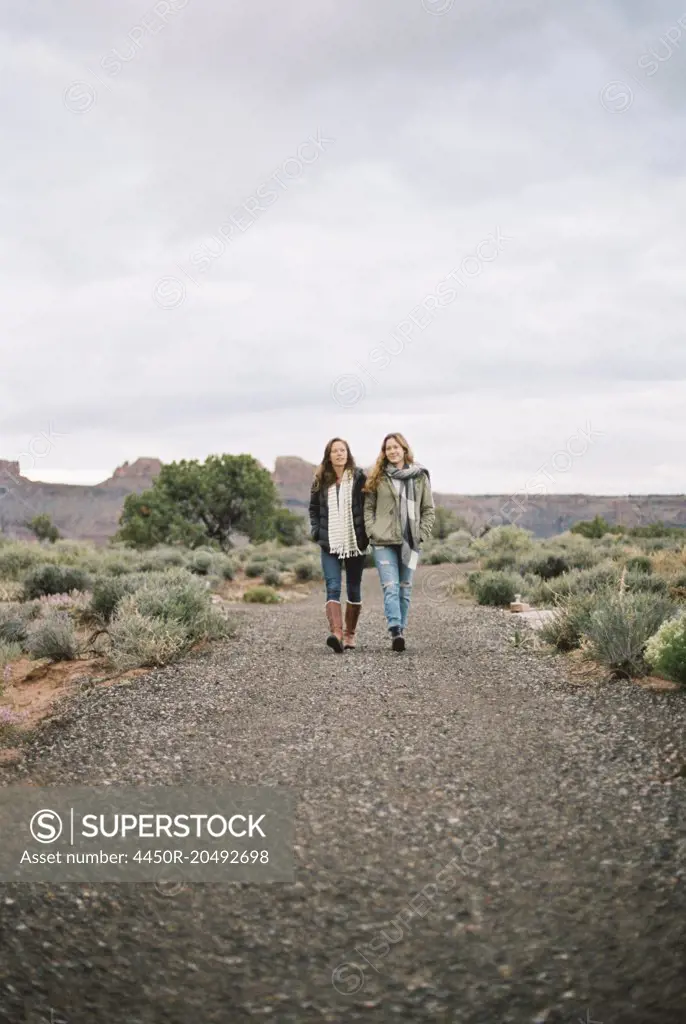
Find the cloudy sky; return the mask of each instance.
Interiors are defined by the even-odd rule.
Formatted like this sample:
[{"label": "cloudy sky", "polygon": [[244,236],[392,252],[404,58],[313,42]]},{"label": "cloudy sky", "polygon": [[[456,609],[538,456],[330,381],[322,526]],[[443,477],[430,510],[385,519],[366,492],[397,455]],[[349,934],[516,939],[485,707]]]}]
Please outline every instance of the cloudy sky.
[{"label": "cloudy sky", "polygon": [[280,453],[317,461],[329,436],[347,437],[359,462],[371,462],[386,431],[403,430],[440,491],[475,493],[516,491],[547,465],[551,491],[611,494],[686,492],[685,179],[686,8],[657,0],[273,0],[225,4],[217,0],[119,0],[118,4],[38,0],[6,6],[0,38],[4,155],[0,168],[2,344],[0,458],[18,459],[31,478],[94,483],[137,456],[202,459],[215,452],[250,452],[270,467]]}]

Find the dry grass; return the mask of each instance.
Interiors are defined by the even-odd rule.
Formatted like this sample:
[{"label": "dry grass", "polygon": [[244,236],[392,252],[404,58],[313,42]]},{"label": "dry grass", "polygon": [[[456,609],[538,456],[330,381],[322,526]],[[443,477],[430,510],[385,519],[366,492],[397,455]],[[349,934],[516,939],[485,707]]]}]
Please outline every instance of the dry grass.
[{"label": "dry grass", "polygon": [[668,577],[679,574],[683,574],[686,570],[686,547],[680,551],[670,550],[663,550],[655,552],[650,556],[654,572],[658,573],[663,576]]}]

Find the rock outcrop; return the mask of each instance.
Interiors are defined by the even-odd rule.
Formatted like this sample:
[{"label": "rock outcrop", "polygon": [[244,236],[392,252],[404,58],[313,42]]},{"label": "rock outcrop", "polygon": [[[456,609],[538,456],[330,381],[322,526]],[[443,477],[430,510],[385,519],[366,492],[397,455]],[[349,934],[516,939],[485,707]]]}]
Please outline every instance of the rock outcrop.
[{"label": "rock outcrop", "polygon": [[115,470],[112,476],[96,486],[101,488],[122,487],[138,491],[150,487],[162,468],[162,463],[158,458],[142,457],[137,459],[133,463],[125,462]]},{"label": "rock outcrop", "polygon": [[[37,482],[22,478],[17,461],[0,460],[0,529],[10,536],[29,537],[24,523],[38,513],[48,513],[64,537],[90,540],[102,545],[115,533],[126,494],[140,492],[150,487],[163,465],[159,459],[145,457],[118,467],[110,478],[97,485],[83,486]],[[480,527],[504,512],[518,524],[542,538],[562,532],[578,521],[601,515],[609,522],[632,526],[661,521],[686,528],[686,495],[597,496],[580,494],[519,496],[519,510],[510,495],[460,495],[435,493],[436,503],[452,509],[476,527]],[[315,465],[295,456],[276,458],[273,478],[285,505],[295,511],[306,515]]]}]

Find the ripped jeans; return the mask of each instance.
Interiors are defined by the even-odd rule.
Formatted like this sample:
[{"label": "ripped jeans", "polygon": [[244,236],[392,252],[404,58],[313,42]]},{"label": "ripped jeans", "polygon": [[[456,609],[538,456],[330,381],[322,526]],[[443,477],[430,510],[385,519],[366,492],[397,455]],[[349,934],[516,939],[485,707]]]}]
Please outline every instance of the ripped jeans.
[{"label": "ripped jeans", "polygon": [[375,564],[378,570],[383,593],[384,611],[389,629],[395,627],[406,628],[410,603],[414,571],[403,564],[401,557],[401,546],[377,546],[373,548]]}]

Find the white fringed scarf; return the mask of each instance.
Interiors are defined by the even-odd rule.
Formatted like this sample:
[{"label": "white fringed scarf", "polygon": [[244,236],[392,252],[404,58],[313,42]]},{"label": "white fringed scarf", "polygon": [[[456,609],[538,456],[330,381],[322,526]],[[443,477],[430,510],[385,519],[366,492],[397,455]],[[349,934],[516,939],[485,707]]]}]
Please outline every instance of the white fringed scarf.
[{"label": "white fringed scarf", "polygon": [[338,555],[339,559],[361,555],[357,542],[354,526],[352,503],[353,483],[353,474],[347,469],[341,479],[338,495],[335,482],[328,488],[328,528],[330,553]]}]

